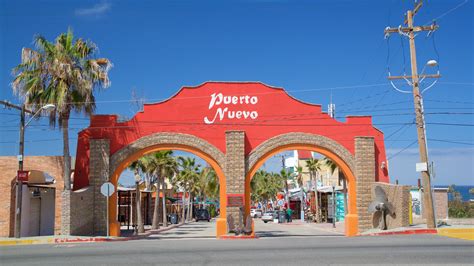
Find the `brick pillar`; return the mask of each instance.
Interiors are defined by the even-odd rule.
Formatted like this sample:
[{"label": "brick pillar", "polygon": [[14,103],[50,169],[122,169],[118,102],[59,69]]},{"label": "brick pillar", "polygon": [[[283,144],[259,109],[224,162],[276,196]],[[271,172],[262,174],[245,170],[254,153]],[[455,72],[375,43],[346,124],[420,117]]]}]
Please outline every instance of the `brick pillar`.
[{"label": "brick pillar", "polygon": [[61,198],[62,196],[61,203],[61,235],[70,235],[72,234],[71,227],[71,195],[71,190],[65,190],[61,192]]},{"label": "brick pillar", "polygon": [[372,220],[371,214],[368,213],[368,207],[371,201],[371,189],[372,185],[375,181],[375,146],[373,137],[355,137],[355,156],[356,164],[355,168],[356,182],[357,203],[358,225],[359,233],[360,233],[372,228],[371,220]]},{"label": "brick pillar", "polygon": [[89,185],[93,192],[93,213],[93,229],[94,235],[106,235],[107,221],[107,198],[99,192],[102,184],[108,181],[109,175],[110,141],[107,139],[90,139],[90,162]]},{"label": "brick pillar", "polygon": [[[244,198],[245,186],[245,133],[242,131],[226,131],[226,151],[224,173],[226,178],[227,190],[227,194],[241,194]],[[241,226],[240,221],[241,220],[239,207],[226,207],[227,215],[232,215],[234,219],[236,226]]]}]

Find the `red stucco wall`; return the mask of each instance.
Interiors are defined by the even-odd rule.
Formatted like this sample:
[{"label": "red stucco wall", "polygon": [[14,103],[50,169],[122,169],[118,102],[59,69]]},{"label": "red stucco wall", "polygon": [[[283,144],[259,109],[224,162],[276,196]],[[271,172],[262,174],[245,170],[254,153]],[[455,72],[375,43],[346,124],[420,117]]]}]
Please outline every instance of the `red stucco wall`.
[{"label": "red stucco wall", "polygon": [[[90,127],[79,133],[75,171],[74,189],[78,189],[88,185],[88,168],[89,138],[97,139],[106,138],[110,139],[110,151],[111,155],[127,145],[142,137],[159,132],[174,132],[194,135],[206,140],[225,153],[225,131],[232,130],[238,130],[245,131],[246,141],[245,153],[248,154],[261,143],[277,135],[293,132],[300,132],[316,134],[328,137],[338,142],[354,154],[354,137],[359,136],[373,136],[375,140],[377,176],[375,181],[384,182],[389,182],[388,173],[379,166],[386,160],[383,133],[372,126],[371,116],[360,117],[348,116],[345,123],[336,121],[320,111],[322,106],[304,103],[289,96],[283,89],[270,87],[261,83],[253,82],[208,82],[196,87],[184,87],[176,95],[164,102],[152,104],[145,104],[143,112],[139,112],[130,121],[119,123],[114,115],[97,115],[92,117]],[[237,96],[229,99],[231,104],[218,104],[218,99],[212,104],[213,94],[217,96],[220,92],[225,96]],[[242,111],[240,119],[227,117],[228,111]],[[212,121],[219,109],[226,110],[224,119],[220,120],[219,115]]]}]

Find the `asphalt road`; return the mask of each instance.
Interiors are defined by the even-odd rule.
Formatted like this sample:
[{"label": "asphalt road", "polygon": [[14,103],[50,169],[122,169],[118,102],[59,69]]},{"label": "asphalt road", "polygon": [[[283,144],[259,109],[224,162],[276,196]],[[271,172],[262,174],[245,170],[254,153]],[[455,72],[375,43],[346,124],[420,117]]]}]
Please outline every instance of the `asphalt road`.
[{"label": "asphalt road", "polygon": [[[267,223],[262,222],[260,219],[254,219],[255,225],[256,235],[261,238],[272,237],[303,236],[339,236],[343,235],[344,228],[344,224],[339,224],[337,228],[333,229],[331,224],[300,223],[298,222],[280,224],[271,222]],[[201,221],[183,225],[177,228],[171,230],[150,235],[147,239],[191,239],[210,238],[214,239],[216,234],[216,226],[215,219],[213,219],[209,222],[205,221]]]},{"label": "asphalt road", "polygon": [[13,246],[0,248],[0,265],[114,265],[131,264],[168,265],[172,264],[180,265],[297,265],[372,264],[376,265],[385,264],[474,264],[474,242],[443,237],[435,235],[409,235],[407,236],[359,237],[348,238],[341,236],[277,237],[264,238],[249,240],[219,240],[207,238],[203,239],[159,239],[155,238],[123,242],[93,243],[50,245]]}]

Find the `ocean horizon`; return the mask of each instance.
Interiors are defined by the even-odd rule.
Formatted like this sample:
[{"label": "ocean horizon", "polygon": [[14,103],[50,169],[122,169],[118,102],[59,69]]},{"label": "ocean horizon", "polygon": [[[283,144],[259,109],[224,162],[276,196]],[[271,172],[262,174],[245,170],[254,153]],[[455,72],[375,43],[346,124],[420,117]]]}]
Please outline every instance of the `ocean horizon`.
[{"label": "ocean horizon", "polygon": [[[469,193],[469,190],[474,187],[473,185],[469,185],[459,186],[455,185],[455,190],[459,192],[460,192],[461,196],[463,201],[467,201],[474,200],[474,195]],[[450,186],[448,185],[436,185],[433,187],[438,188],[446,188]],[[448,193],[448,200],[452,200],[453,197],[451,193]]]}]

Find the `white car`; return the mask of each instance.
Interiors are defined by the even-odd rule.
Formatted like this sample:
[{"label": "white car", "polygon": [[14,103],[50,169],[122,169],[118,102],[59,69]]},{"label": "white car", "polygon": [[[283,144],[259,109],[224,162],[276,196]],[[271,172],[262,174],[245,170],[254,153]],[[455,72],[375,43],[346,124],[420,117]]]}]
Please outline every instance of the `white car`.
[{"label": "white car", "polygon": [[251,217],[253,218],[257,218],[262,217],[262,210],[256,209],[251,209],[250,214]]},{"label": "white car", "polygon": [[265,223],[270,222],[268,221],[273,221],[274,219],[274,212],[267,212],[263,214],[261,218],[261,220]]}]

